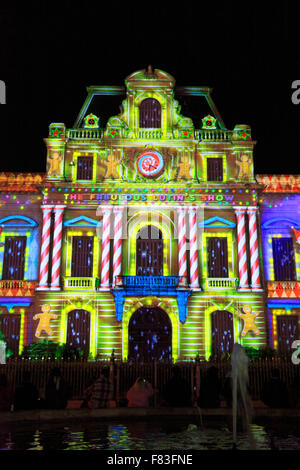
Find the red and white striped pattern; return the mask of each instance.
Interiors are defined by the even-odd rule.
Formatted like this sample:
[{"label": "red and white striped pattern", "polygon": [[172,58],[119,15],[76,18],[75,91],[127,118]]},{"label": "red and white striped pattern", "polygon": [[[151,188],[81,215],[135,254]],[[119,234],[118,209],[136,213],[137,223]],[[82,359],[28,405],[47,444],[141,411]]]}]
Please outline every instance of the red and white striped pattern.
[{"label": "red and white striped pattern", "polygon": [[122,250],[122,224],[123,208],[114,209],[114,233],[113,256],[113,285],[115,285],[118,276],[120,276],[121,272]]},{"label": "red and white striped pattern", "polygon": [[111,208],[105,208],[101,210],[103,210],[102,233],[102,249],[101,272],[101,288],[105,288],[109,287],[109,280],[110,258],[110,228]]},{"label": "red and white striped pattern", "polygon": [[199,288],[199,281],[198,264],[197,229],[197,208],[193,208],[189,210],[189,221],[190,243],[190,288]]},{"label": "red and white striped pattern", "polygon": [[43,213],[43,219],[42,238],[41,249],[40,266],[39,289],[47,289],[48,287],[49,258],[50,239],[51,223],[51,218],[52,206],[41,206]]},{"label": "red and white striped pattern", "polygon": [[186,222],[185,218],[186,212],[184,208],[179,208],[178,211],[178,273],[180,277],[180,283],[184,283],[187,275],[187,268],[186,235]]},{"label": "red and white striped pattern", "polygon": [[61,259],[62,232],[63,218],[64,206],[56,206],[54,210],[55,217],[54,222],[53,248],[52,259],[52,270],[51,285],[51,289],[59,289],[59,282]]},{"label": "red and white striped pattern", "polygon": [[249,287],[248,283],[247,262],[246,240],[245,219],[245,209],[239,208],[235,208],[235,211],[237,219],[237,226],[238,248],[238,253],[239,275],[239,289],[248,289]]},{"label": "red and white striped pattern", "polygon": [[256,289],[261,288],[260,280],[259,259],[258,245],[257,228],[257,219],[256,214],[257,208],[248,208],[249,226],[249,235],[250,255],[251,277],[251,285],[252,289]]}]

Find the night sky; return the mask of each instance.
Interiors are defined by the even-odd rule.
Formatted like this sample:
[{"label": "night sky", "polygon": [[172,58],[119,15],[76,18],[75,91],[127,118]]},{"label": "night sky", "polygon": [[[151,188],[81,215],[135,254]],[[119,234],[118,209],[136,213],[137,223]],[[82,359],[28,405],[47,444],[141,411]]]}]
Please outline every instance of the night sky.
[{"label": "night sky", "polygon": [[[51,122],[64,122],[67,127],[72,127],[86,96],[86,85],[114,85],[123,86],[126,76],[149,65],[170,73],[176,80],[176,86],[208,86],[213,88],[212,96],[227,128],[232,129],[236,123],[251,125],[253,139],[257,141],[254,155],[255,173],[300,173],[300,106],[292,103],[292,82],[300,78],[300,49],[298,45],[298,13],[295,9],[295,2],[281,1],[268,3],[269,9],[265,8],[264,2],[179,2],[159,1],[128,3],[93,1],[43,1],[37,2],[2,2],[0,8],[0,79],[6,82],[7,104],[0,106],[0,124],[1,148],[0,171],[21,171],[44,172],[46,168],[46,149],[43,140],[48,134],[48,127]],[[99,103],[98,112],[104,128],[108,116],[118,114],[122,97],[105,98]],[[191,104],[188,99],[178,98],[182,107],[182,114],[192,117],[196,128],[200,128],[201,120],[204,116],[196,97]]]}]

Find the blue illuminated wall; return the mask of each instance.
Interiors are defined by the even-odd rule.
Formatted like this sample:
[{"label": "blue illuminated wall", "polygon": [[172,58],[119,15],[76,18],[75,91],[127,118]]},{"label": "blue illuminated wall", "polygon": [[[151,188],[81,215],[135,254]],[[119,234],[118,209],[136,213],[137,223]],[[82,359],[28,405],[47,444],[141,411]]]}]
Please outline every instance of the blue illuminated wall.
[{"label": "blue illuminated wall", "polygon": [[263,197],[260,208],[261,216],[262,247],[263,255],[264,273],[266,281],[275,281],[272,243],[272,238],[277,237],[283,237],[292,238],[293,242],[296,266],[297,280],[300,280],[300,245],[296,243],[292,228],[293,227],[300,230],[300,194],[276,194],[266,193]]}]

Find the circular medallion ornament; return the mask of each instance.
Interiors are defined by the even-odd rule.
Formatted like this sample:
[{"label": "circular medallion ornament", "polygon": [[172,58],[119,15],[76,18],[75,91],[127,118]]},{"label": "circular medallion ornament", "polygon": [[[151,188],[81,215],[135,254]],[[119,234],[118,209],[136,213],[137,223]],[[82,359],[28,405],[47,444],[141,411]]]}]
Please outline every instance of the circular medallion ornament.
[{"label": "circular medallion ornament", "polygon": [[141,175],[152,178],[158,176],[162,172],[164,165],[163,157],[160,153],[154,150],[147,150],[140,155],[137,159],[137,168]]}]

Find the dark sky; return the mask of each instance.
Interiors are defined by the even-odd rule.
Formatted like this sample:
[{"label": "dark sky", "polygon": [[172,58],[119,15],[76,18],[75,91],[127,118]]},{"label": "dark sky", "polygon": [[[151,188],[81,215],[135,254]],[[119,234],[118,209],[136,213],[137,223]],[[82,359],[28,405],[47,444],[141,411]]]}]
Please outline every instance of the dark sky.
[{"label": "dark sky", "polygon": [[[252,135],[257,144],[255,151],[255,173],[300,173],[300,107],[291,103],[292,82],[300,78],[300,49],[298,45],[298,13],[295,9],[295,2],[282,1],[276,2],[253,2],[201,2],[178,2],[160,1],[142,2],[66,1],[43,1],[37,2],[2,2],[0,8],[0,79],[7,83],[7,104],[0,106],[0,126],[1,148],[0,171],[46,171],[46,153],[43,138],[48,136],[48,127],[51,122],[64,122],[67,127],[72,127],[86,96],[86,85],[123,85],[126,76],[149,65],[167,72],[175,77],[177,86],[208,86],[213,88],[213,98],[227,127],[231,129],[237,124],[249,124],[252,128]],[[114,99],[109,103],[107,97],[99,106],[98,116],[103,117],[119,113],[119,102]],[[199,128],[202,116],[200,110],[194,125]]]}]

